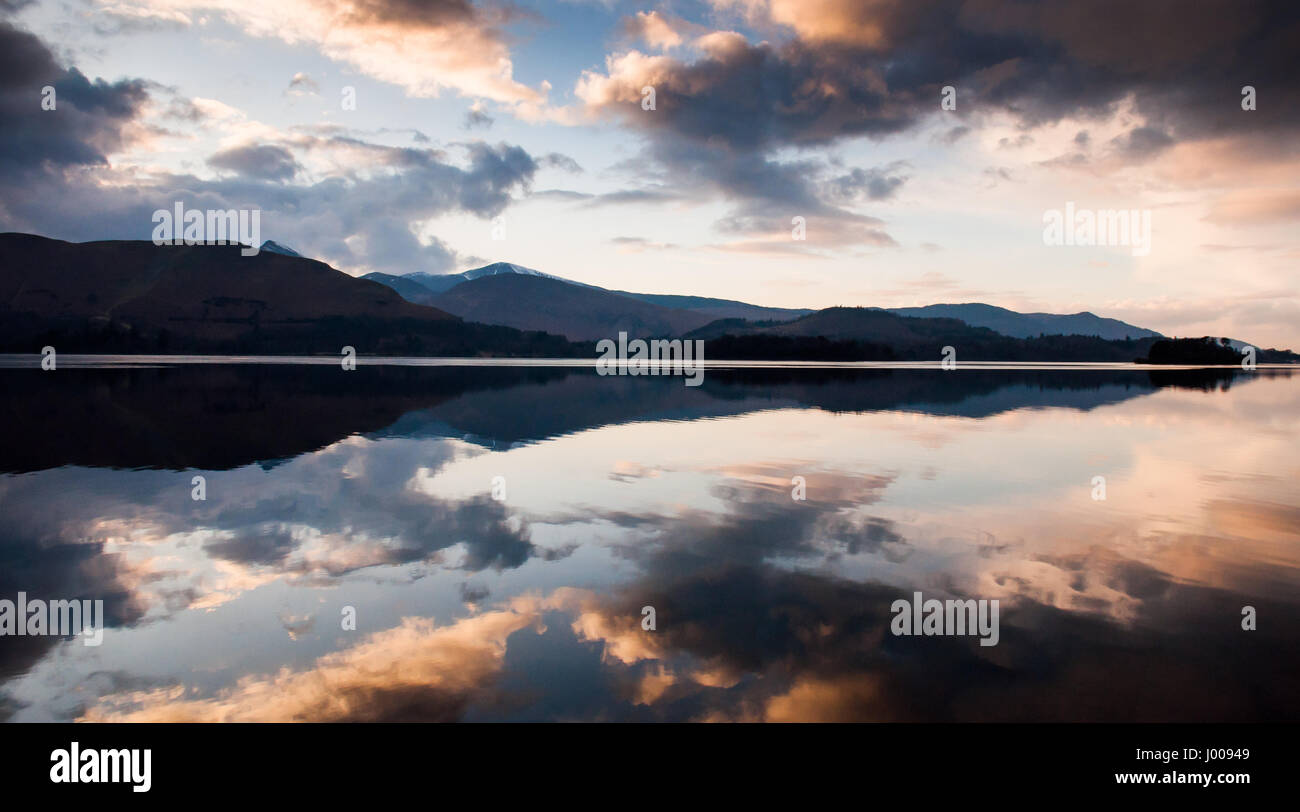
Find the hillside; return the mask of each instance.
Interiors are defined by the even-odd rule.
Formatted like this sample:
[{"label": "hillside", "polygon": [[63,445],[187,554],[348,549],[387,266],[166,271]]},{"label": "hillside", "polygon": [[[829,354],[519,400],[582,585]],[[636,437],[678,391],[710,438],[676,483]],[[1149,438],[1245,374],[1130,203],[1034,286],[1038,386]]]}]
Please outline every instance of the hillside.
[{"label": "hillside", "polygon": [[[410,302],[434,305],[466,318],[484,322],[564,333],[573,339],[598,339],[616,334],[618,324],[632,325],[627,332],[647,336],[674,334],[684,325],[698,338],[718,337],[730,330],[790,323],[822,311],[831,315],[795,328],[799,336],[836,338],[836,334],[809,332],[824,326],[835,329],[834,307],[824,311],[796,308],[766,307],[735,300],[698,296],[610,290],[548,274],[508,262],[497,262],[457,274],[435,275],[419,272],[398,276],[376,273],[365,276],[395,289]],[[898,308],[855,308],[908,318],[957,320],[971,328],[984,328],[1006,337],[1025,339],[1043,336],[1092,337],[1108,340],[1134,340],[1163,337],[1159,332],[1086,312],[1072,314],[1022,313],[984,303],[967,303]],[[599,294],[609,294],[641,304],[676,312],[676,316],[594,296],[584,297],[557,286],[532,286],[510,282],[461,290],[463,285],[486,277],[532,277]],[[887,318],[871,322],[859,314],[852,339],[890,342],[889,335],[868,336],[871,329],[900,330],[899,324]],[[780,349],[770,343],[763,346],[786,353],[803,351],[793,343]],[[544,296],[538,301],[518,297],[524,289]],[[913,341],[919,338],[905,330],[893,339]],[[596,304],[599,316],[590,313],[585,306]],[[448,298],[430,298],[429,292]]]},{"label": "hillside", "polygon": [[379,283],[395,291],[405,300],[412,303],[432,306],[436,293],[408,276],[400,276],[377,272],[371,272],[359,278]]},{"label": "hillside", "polygon": [[686,337],[710,339],[711,357],[743,359],[772,355],[783,358],[801,357],[807,360],[939,360],[945,346],[953,346],[959,360],[1046,361],[1098,361],[1129,362],[1144,354],[1155,338],[1116,341],[1084,336],[1050,336],[1028,339],[1005,336],[987,328],[971,326],[957,319],[904,317],[876,308],[831,307],[787,323],[721,320],[694,331]]},{"label": "hillside", "polygon": [[[594,341],[627,332],[631,337],[682,337],[709,340],[709,358],[788,360],[933,360],[951,345],[960,360],[1051,361],[1129,361],[1149,357],[1156,363],[1230,363],[1239,356],[1238,341],[1212,347],[1213,360],[1203,347],[1170,343],[1153,332],[1089,314],[1021,314],[985,305],[937,305],[915,311],[957,314],[1023,331],[1030,322],[1043,328],[1023,338],[950,317],[913,317],[878,308],[833,307],[792,318],[797,311],[702,297],[630,294],[571,282],[504,262],[482,267],[438,295],[413,281],[419,274],[354,277],[268,241],[261,253],[247,258],[233,245],[158,246],[144,240],[72,243],[24,234],[0,234],[0,351],[35,352],[47,344],[62,352],[150,352],[337,355],[345,345],[363,355],[591,357]],[[1109,336],[1121,331],[1128,339],[1047,332],[1046,325],[1090,329],[1103,321]],[[1259,348],[1259,363],[1296,362],[1297,355]],[[716,313],[774,315],[771,319],[713,318]]]},{"label": "hillside", "polygon": [[436,297],[433,302],[436,307],[468,320],[558,334],[576,341],[614,338],[622,330],[635,337],[675,336],[704,325],[711,320],[707,315],[669,308],[628,298],[606,290],[577,285],[547,277],[512,274],[498,274],[467,281]]},{"label": "hillside", "polygon": [[[424,289],[436,294],[445,292],[465,282],[488,276],[511,275],[530,276],[551,279],[573,285],[583,286],[582,283],[575,282],[508,262],[496,262],[472,269],[464,272],[451,274],[431,274],[424,272],[415,272],[396,277],[384,274],[370,274],[367,278],[382,276],[414,283]],[[398,289],[404,294],[404,289]]]},{"label": "hillside", "polygon": [[612,292],[646,302],[670,308],[692,311],[713,319],[724,319],[733,318],[755,320],[787,321],[816,312],[810,309],[798,309],[760,306],[740,301],[697,296],[666,294],[648,294],[617,290]]},{"label": "hillside", "polygon": [[956,318],[974,327],[985,327],[1004,335],[1020,338],[1029,338],[1041,335],[1069,335],[1092,336],[1113,340],[1161,337],[1160,333],[1115,319],[1101,317],[1089,312],[1070,314],[1034,313],[1022,313],[983,303],[935,304],[921,307],[887,308],[888,312],[903,316],[929,318]]},{"label": "hillside", "polygon": [[34,352],[47,343],[62,351],[170,351],[308,352],[337,354],[343,345],[353,345],[361,353],[407,349],[460,354],[499,351],[511,354],[568,351],[567,342],[550,337],[528,337],[503,328],[468,325],[440,309],[412,304],[383,284],[353,277],[318,261],[267,250],[246,258],[235,245],[156,245],[148,241],[111,241],[72,243],[32,235],[0,233],[0,350]]}]

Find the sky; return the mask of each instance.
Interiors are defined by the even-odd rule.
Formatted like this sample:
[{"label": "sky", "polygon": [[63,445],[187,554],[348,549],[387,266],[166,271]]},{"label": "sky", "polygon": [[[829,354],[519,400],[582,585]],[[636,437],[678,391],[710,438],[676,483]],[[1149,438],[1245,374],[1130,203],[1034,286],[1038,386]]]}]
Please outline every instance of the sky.
[{"label": "sky", "polygon": [[[261,210],[261,235],[350,273],[449,273],[500,260],[613,289],[726,297],[774,307],[899,306],[980,301],[1024,311],[1093,312],[1178,336],[1226,335],[1267,347],[1300,349],[1300,58],[1300,7],[1261,0],[1044,0],[516,0],[0,0],[0,228],[71,240],[150,239],[155,211],[174,207]],[[1066,208],[1077,213],[1134,212],[1150,220],[1149,244],[1049,245],[1045,225]]]}]

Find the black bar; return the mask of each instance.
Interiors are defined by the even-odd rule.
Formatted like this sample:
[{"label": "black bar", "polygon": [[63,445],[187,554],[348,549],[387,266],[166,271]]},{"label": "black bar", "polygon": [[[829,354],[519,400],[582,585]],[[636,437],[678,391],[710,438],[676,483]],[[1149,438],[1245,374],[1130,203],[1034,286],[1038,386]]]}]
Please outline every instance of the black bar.
[{"label": "black bar", "polygon": [[[835,786],[873,804],[885,801],[879,790],[894,788],[917,797],[1059,802],[1082,797],[1233,801],[1262,794],[1286,793],[1293,776],[1296,751],[1292,726],[1246,725],[717,725],[336,725],[51,724],[8,726],[0,743],[0,770],[11,798],[26,791],[41,799],[84,798],[190,801],[337,798],[343,793],[386,793],[401,787],[422,787],[439,806],[461,791],[498,797],[517,792],[531,798],[563,791],[585,794],[587,783],[605,783],[627,795],[670,790],[686,793],[705,785],[743,793],[807,789],[822,797]],[[74,742],[84,751],[119,748],[150,750],[150,789],[134,793],[131,783],[52,783],[51,753]],[[1167,776],[1209,773],[1213,783],[1165,783]],[[1120,784],[1117,775],[1154,775],[1154,785]],[[1180,754],[1169,760],[1136,757],[1139,750]],[[1205,762],[1207,750],[1232,751],[1236,757]],[[1184,758],[1188,747],[1201,752],[1198,760]]]}]

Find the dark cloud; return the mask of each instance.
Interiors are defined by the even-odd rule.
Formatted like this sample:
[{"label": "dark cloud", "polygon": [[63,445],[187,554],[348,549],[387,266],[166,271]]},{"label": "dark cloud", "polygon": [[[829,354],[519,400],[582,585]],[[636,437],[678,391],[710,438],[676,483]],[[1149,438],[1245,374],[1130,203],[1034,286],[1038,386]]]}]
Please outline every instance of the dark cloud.
[{"label": "dark cloud", "polygon": [[490,591],[488,587],[484,585],[473,585],[468,582],[462,582],[459,586],[459,593],[462,601],[469,604],[481,603],[490,596]]},{"label": "dark cloud", "polygon": [[828,192],[833,199],[851,202],[864,199],[874,201],[889,199],[896,193],[907,180],[907,176],[896,173],[906,166],[901,162],[896,162],[885,167],[875,167],[868,169],[854,168],[847,174],[832,179],[828,185]]},{"label": "dark cloud", "polygon": [[[147,607],[135,592],[135,580],[125,555],[107,552],[103,541],[85,542],[61,538],[47,527],[37,536],[14,531],[11,526],[0,544],[0,599],[15,601],[19,592],[25,592],[28,599],[55,600],[103,600],[104,624],[110,628],[132,625],[143,616]],[[0,683],[25,671],[61,640],[52,635],[14,638],[5,637],[0,648]]]},{"label": "dark cloud", "polygon": [[225,560],[241,563],[264,565],[279,564],[298,547],[298,543],[289,532],[277,525],[272,525],[255,532],[244,532],[230,538],[225,538],[205,544],[205,550],[212,556]]},{"label": "dark cloud", "polygon": [[[838,182],[823,184],[824,197],[809,180],[825,168],[801,159],[787,160],[788,151],[818,147],[856,137],[879,138],[905,132],[942,113],[963,118],[944,138],[950,142],[964,135],[983,112],[1010,112],[1026,130],[1068,116],[1113,116],[1120,102],[1130,97],[1148,123],[1126,136],[1118,155],[1140,161],[1181,140],[1225,133],[1251,138],[1284,132],[1293,137],[1300,120],[1300,83],[1294,57],[1300,8],[1286,2],[1219,0],[1190,4],[1161,0],[1136,5],[1118,0],[1027,2],[1016,0],[885,0],[866,5],[852,0],[833,0],[810,7],[775,0],[753,5],[750,21],[768,25],[775,35],[757,45],[736,34],[718,32],[696,40],[696,57],[611,58],[605,74],[588,73],[577,90],[590,109],[615,117],[647,137],[647,156],[684,187],[702,186],[753,207],[777,200],[811,212],[814,201],[830,216]],[[1253,83],[1270,106],[1258,119],[1240,111],[1240,88]],[[949,84],[958,88],[959,110],[940,111],[940,90]],[[641,108],[644,86],[656,88],[655,110]],[[1006,146],[1022,146],[1033,141],[1027,132]]]},{"label": "dark cloud", "polygon": [[349,24],[395,23],[436,28],[473,22],[479,14],[471,0],[360,0],[350,5],[342,18]]},{"label": "dark cloud", "polygon": [[954,144],[966,135],[972,132],[972,127],[965,125],[960,125],[950,129],[938,137],[941,142],[949,145]]},{"label": "dark cloud", "polygon": [[494,118],[476,107],[471,109],[466,113],[463,125],[464,129],[469,130],[479,126],[485,129],[489,129],[494,122]]},{"label": "dark cloud", "polygon": [[[117,485],[96,489],[85,488],[84,471],[70,469],[63,475],[62,488],[53,488],[36,478],[9,479],[0,495],[0,513],[5,527],[0,535],[0,599],[15,601],[19,592],[25,592],[29,599],[56,600],[102,600],[106,628],[115,628],[133,625],[145,615],[149,605],[139,592],[141,578],[126,555],[110,550],[110,541],[94,527],[97,520],[112,511],[107,507],[126,495],[125,489]],[[22,674],[62,640],[54,636],[0,637],[0,683]],[[75,507],[55,508],[55,504],[70,494],[77,494]]]},{"label": "dark cloud", "polygon": [[[484,496],[457,502],[444,501],[403,492],[387,495],[375,483],[341,489],[339,497],[344,503],[337,507],[324,501],[276,495],[241,503],[228,502],[203,515],[201,521],[227,537],[204,546],[211,555],[240,564],[267,566],[284,573],[325,574],[334,579],[371,566],[391,566],[428,561],[460,544],[465,552],[460,560],[445,562],[470,572],[517,568],[533,557],[554,559],[554,551],[532,545],[527,526],[514,527],[501,503]],[[292,558],[303,542],[272,517],[294,514],[311,520],[318,531],[348,539],[351,528],[365,524],[368,535],[385,540],[362,550],[362,544],[338,560],[309,563]]]},{"label": "dark cloud", "polygon": [[584,171],[575,159],[560,153],[549,153],[541,158],[540,163],[542,166],[560,169],[560,170],[577,174]]},{"label": "dark cloud", "polygon": [[574,190],[551,189],[537,191],[532,193],[530,197],[542,199],[554,199],[568,202],[585,201],[595,198],[597,196],[590,193],[579,192]]},{"label": "dark cloud", "polygon": [[[125,80],[114,83],[91,81],[74,68],[62,69],[39,38],[6,22],[0,22],[0,176],[29,177],[47,171],[107,164],[106,156],[122,147],[127,140],[126,130],[137,116],[148,97],[145,81]],[[53,88],[54,109],[43,109],[46,87]]]},{"label": "dark cloud", "polygon": [[1142,159],[1153,156],[1173,145],[1175,141],[1169,134],[1158,129],[1150,127],[1138,127],[1112,140],[1112,145],[1125,155],[1135,159]]},{"label": "dark cloud", "polygon": [[[1268,646],[1240,648],[1236,623],[1243,597],[1229,589],[1190,584],[1146,562],[1103,551],[1036,559],[1037,565],[1067,576],[1076,592],[1094,583],[1133,599],[1134,616],[1117,619],[1105,601],[1078,600],[1068,609],[1043,601],[1040,586],[989,568],[1001,588],[1000,643],[987,649],[968,637],[897,637],[890,632],[893,601],[919,590],[943,599],[984,598],[971,583],[958,583],[915,564],[905,568],[918,528],[858,513],[853,489],[791,512],[786,489],[738,482],[715,489],[728,507],[727,514],[623,517],[620,526],[641,528],[645,537],[631,536],[623,549],[641,576],[571,607],[586,640],[603,646],[602,668],[616,672],[604,682],[613,689],[600,711],[616,718],[761,719],[791,721],[1223,720],[1295,714],[1295,699],[1265,686],[1300,659],[1300,651],[1278,631]],[[836,558],[845,555],[879,559],[865,578],[844,576]],[[978,549],[982,560],[1013,560],[1022,553],[988,536]],[[644,676],[675,674],[661,693],[648,701],[635,691]],[[642,605],[655,606],[657,629],[649,635],[639,625]],[[1224,668],[1220,652],[1235,645],[1242,657]],[[1148,655],[1153,640],[1169,656],[1154,664]],[[1142,677],[1116,683],[1115,673],[1140,673]],[[876,581],[904,572],[912,581]],[[1280,591],[1256,600],[1287,601]],[[1291,515],[1277,519],[1283,529],[1296,523]],[[1062,697],[1090,697],[1083,704]]]},{"label": "dark cloud", "polygon": [[[911,123],[906,105],[874,90],[859,68],[830,61],[797,45],[750,44],[733,37],[694,63],[666,60],[656,73],[617,72],[611,80],[588,82],[582,92],[588,103],[611,112],[618,111],[649,136],[647,151],[651,162],[666,168],[667,183],[676,187],[679,195],[719,195],[739,205],[733,222],[762,222],[756,233],[773,234],[780,223],[787,232],[791,216],[817,217],[850,225],[855,214],[839,207],[822,182],[828,168],[821,162],[808,159],[778,160],[770,154],[784,146],[812,147],[851,134],[899,132]],[[656,88],[656,110],[641,109],[641,88],[647,84]],[[877,234],[863,232],[867,242],[882,244]],[[820,82],[819,89],[808,89],[813,82]]]},{"label": "dark cloud", "polygon": [[482,216],[495,216],[505,209],[511,194],[517,188],[527,188],[538,167],[537,163],[522,147],[500,144],[494,147],[481,142],[468,145],[471,162],[470,168],[462,174],[458,204],[461,209]]},{"label": "dark cloud", "polygon": [[273,145],[249,145],[222,150],[212,155],[208,160],[208,164],[215,168],[231,170],[244,177],[274,181],[290,180],[300,169],[292,154],[284,147]]},{"label": "dark cloud", "polygon": [[292,76],[289,86],[289,90],[296,93],[315,94],[319,92],[319,85],[310,75],[300,72]]}]

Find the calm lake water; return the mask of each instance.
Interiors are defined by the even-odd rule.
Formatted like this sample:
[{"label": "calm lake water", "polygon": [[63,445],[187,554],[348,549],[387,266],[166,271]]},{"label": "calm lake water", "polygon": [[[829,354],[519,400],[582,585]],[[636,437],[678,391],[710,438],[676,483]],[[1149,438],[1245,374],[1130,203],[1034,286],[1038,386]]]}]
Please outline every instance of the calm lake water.
[{"label": "calm lake water", "polygon": [[[0,370],[0,598],[103,599],[108,621],[101,646],[55,637],[0,637],[0,718],[13,720],[1300,720],[1300,377],[1290,371],[1158,370],[1118,367],[1014,369],[710,368],[697,389],[674,377],[607,377],[569,366],[366,365],[348,373],[330,364],[80,364],[61,358],[57,371],[41,372],[30,359]],[[895,636],[891,603],[919,591],[927,598],[998,600],[1001,632],[994,647],[973,636]],[[194,476],[203,476],[206,499],[194,500]],[[643,607],[654,607],[654,630],[643,629]],[[1257,628],[1241,628],[1249,605]]]}]

